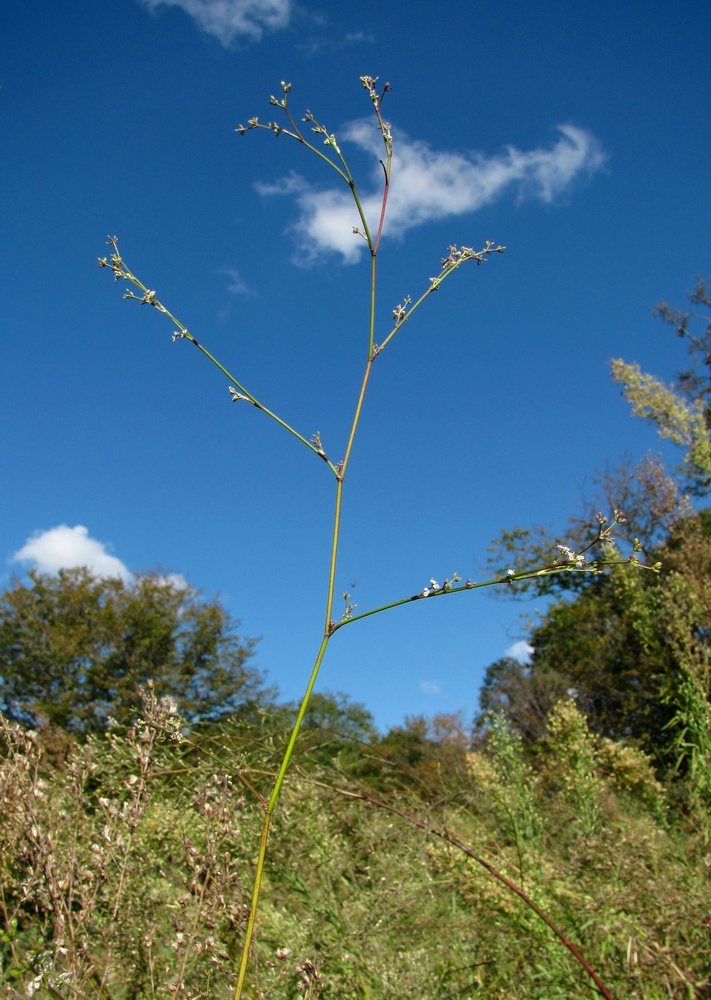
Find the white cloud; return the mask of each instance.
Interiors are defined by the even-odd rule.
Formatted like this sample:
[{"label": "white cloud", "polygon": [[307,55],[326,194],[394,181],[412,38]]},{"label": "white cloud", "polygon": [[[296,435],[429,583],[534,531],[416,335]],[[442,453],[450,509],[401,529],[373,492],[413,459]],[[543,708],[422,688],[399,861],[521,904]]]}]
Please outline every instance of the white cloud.
[{"label": "white cloud", "polygon": [[442,689],[440,685],[433,681],[421,681],[419,685],[422,692],[428,695],[437,695],[441,693]]},{"label": "white cloud", "polygon": [[245,283],[236,269],[227,267],[221,270],[220,273],[228,276],[230,280],[227,286],[227,291],[232,294],[239,295],[256,295],[256,293]]},{"label": "white cloud", "polygon": [[[320,55],[324,53],[334,53],[352,45],[363,44],[373,44],[375,40],[374,34],[361,30],[349,32],[339,38],[334,37],[329,35],[325,37],[308,37],[304,40],[300,39],[296,44],[297,48],[307,52],[311,56]],[[320,23],[318,27],[324,27]]]},{"label": "white cloud", "polygon": [[184,590],[189,589],[189,583],[182,574],[171,573],[157,578],[162,585],[179,590]]},{"label": "white cloud", "polygon": [[520,663],[525,664],[529,662],[534,652],[534,648],[525,640],[520,640],[505,650],[505,655],[514,659]]},{"label": "white cloud", "polygon": [[273,195],[279,195],[300,194],[309,190],[308,184],[301,176],[292,171],[289,174],[272,183],[262,182],[256,182],[254,186],[259,193],[266,196]]},{"label": "white cloud", "polygon": [[288,25],[291,14],[291,0],[140,0],[152,13],[162,7],[177,6],[194,19],[199,28],[218,39],[223,46],[227,48],[239,37],[257,41],[261,38],[265,30],[270,31],[281,29]]},{"label": "white cloud", "polygon": [[[599,171],[605,163],[606,156],[598,140],[588,131],[571,125],[558,126],[560,137],[551,147],[524,151],[508,145],[503,153],[492,155],[433,150],[429,144],[395,132],[392,177],[384,232],[401,236],[409,229],[427,222],[474,212],[498,198],[508,189],[514,190],[519,201],[530,197],[550,204],[568,193],[576,180]],[[356,263],[364,246],[363,239],[352,232],[360,223],[350,192],[344,188],[321,190],[311,187],[299,176],[292,174],[272,185],[260,184],[257,189],[263,194],[294,194],[301,214],[293,228],[299,247],[307,262],[325,253],[338,252],[346,263]],[[338,136],[339,143],[349,142],[374,156],[372,193],[361,191],[361,202],[370,226],[375,228],[379,217],[382,193],[382,166],[377,162],[384,154],[382,139],[372,119],[362,119],[347,125]]]},{"label": "white cloud", "polygon": [[127,581],[132,576],[123,562],[108,552],[106,544],[90,537],[87,528],[79,524],[73,528],[63,524],[49,530],[37,532],[27,539],[24,546],[12,556],[11,562],[32,562],[41,573],[55,573],[62,569],[85,566],[98,576],[105,577],[119,577]]}]

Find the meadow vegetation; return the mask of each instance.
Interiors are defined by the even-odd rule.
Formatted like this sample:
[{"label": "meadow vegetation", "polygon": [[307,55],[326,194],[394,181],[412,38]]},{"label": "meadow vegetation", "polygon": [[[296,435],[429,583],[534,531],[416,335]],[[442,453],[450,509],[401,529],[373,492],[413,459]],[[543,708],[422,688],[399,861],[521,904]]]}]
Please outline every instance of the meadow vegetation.
[{"label": "meadow vegetation", "polygon": [[[364,707],[322,694],[319,722],[306,723],[274,826],[254,947],[255,995],[267,997],[464,997],[537,998],[586,996],[595,990],[587,975],[550,927],[493,870],[520,889],[583,954],[613,997],[702,997],[708,995],[711,852],[704,808],[683,778],[661,781],[650,757],[630,744],[595,735],[571,698],[557,700],[538,739],[524,741],[503,714],[490,716],[485,739],[475,740],[460,718],[412,719],[381,737],[372,730]],[[287,709],[277,706],[196,730],[188,729],[169,700],[159,700],[148,686],[136,725],[69,741],[59,755],[52,731],[4,723],[1,780],[0,866],[3,978],[10,996],[143,998],[228,996],[233,989],[247,916],[263,805],[288,737]]]}]

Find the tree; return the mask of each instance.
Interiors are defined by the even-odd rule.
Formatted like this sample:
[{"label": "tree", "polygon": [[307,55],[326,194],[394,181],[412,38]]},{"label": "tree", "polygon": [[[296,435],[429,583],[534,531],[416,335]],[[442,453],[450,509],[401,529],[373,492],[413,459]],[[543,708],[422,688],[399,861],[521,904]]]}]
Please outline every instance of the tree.
[{"label": "tree", "polygon": [[[330,692],[326,691],[313,693],[304,718],[304,727],[335,739],[350,740],[367,743],[374,737],[377,732],[372,714],[362,703],[352,701],[348,695],[341,692]],[[290,702],[285,708],[291,718],[298,706]]]},{"label": "tree", "polygon": [[670,663],[662,642],[651,643],[638,626],[643,615],[647,618],[654,601],[658,579],[635,574],[632,581],[624,571],[607,577],[598,578],[572,601],[559,601],[551,607],[530,640],[534,648],[531,670],[532,683],[539,675],[565,677],[568,692],[585,715],[592,730],[610,739],[631,742],[660,757],[670,740],[666,728],[673,714],[671,707],[663,703],[662,696]]},{"label": "tree", "polygon": [[0,598],[0,710],[9,718],[32,726],[52,724],[81,735],[103,727],[110,716],[126,726],[141,703],[137,689],[152,680],[156,696],[174,699],[182,716],[190,723],[219,720],[235,712],[241,705],[265,697],[260,673],[247,665],[255,642],[241,638],[236,631],[238,624],[217,600],[204,601],[197,590],[173,578],[151,573],[136,576],[129,582],[95,577],[87,568],[61,570],[56,577],[31,570],[29,585],[16,580]]},{"label": "tree", "polygon": [[[690,362],[671,386],[618,359],[612,362],[612,375],[631,405],[633,415],[650,420],[660,435],[687,449],[681,466],[667,470],[659,457],[649,456],[635,465],[630,460],[596,478],[604,505],[623,511],[626,520],[615,526],[617,536],[628,541],[641,538],[648,565],[660,561],[662,568],[658,581],[649,574],[614,573],[610,576],[544,577],[528,585],[539,593],[569,597],[552,604],[530,640],[536,651],[528,669],[500,661],[489,668],[482,692],[482,709],[503,708],[523,734],[530,720],[529,706],[537,704],[537,688],[556,677],[575,692],[577,703],[597,732],[618,739],[631,739],[687,775],[711,804],[711,710],[709,706],[711,643],[711,517],[707,510],[694,514],[689,495],[703,496],[711,487],[711,298],[704,283],[699,279],[690,297],[692,312],[674,309],[664,302],[653,311],[688,344]],[[492,561],[500,573],[505,563],[517,569],[535,554],[539,558],[555,552],[556,539],[544,528],[507,530],[494,542]],[[571,518],[566,543],[579,553],[589,541],[590,514]]]},{"label": "tree", "polygon": [[596,576],[572,599],[561,599],[551,605],[529,640],[535,651],[528,667],[505,658],[488,667],[480,696],[481,713],[474,726],[485,726],[487,710],[501,710],[526,741],[533,742],[541,737],[546,713],[561,693],[570,694],[596,734],[644,749],[662,768],[689,778],[695,792],[711,805],[711,538],[711,511],[705,510],[681,520],[653,557],[661,562],[660,576],[616,571],[607,576]]},{"label": "tree", "polygon": [[362,760],[352,773],[381,792],[398,790],[410,792],[416,789],[422,797],[439,799],[442,794],[458,791],[467,784],[467,756],[470,739],[460,713],[438,713],[434,717],[406,716],[402,725],[393,726],[380,738],[372,741],[370,757]]},{"label": "tree", "polygon": [[667,385],[655,376],[641,372],[639,366],[615,359],[611,362],[612,378],[623,387],[623,393],[630,404],[634,415],[649,420],[657,429],[659,436],[687,448],[679,473],[690,490],[698,496],[706,495],[711,487],[711,298],[704,281],[697,277],[695,289],[688,296],[692,306],[701,308],[701,313],[675,309],[663,302],[653,311],[675,329],[676,334],[687,342],[692,365],[676,374],[676,383]]},{"label": "tree", "polygon": [[[345,768],[350,761],[357,760],[377,734],[372,713],[361,703],[352,701],[349,696],[341,692],[324,691],[313,693],[306,711],[298,745],[299,756],[307,755],[311,761],[326,764],[333,762],[337,758]],[[272,732],[277,731],[280,739],[285,740],[290,732],[298,706],[292,701],[272,707],[266,727]]]},{"label": "tree", "polygon": [[553,669],[540,667],[534,670],[532,664],[524,664],[511,657],[505,657],[496,661],[487,668],[479,697],[480,713],[475,720],[475,736],[481,736],[487,729],[491,712],[503,714],[512,728],[526,744],[530,744],[542,739],[545,734],[548,717],[557,700],[567,695],[571,685],[571,679]]},{"label": "tree", "polygon": [[[577,552],[590,543],[596,512],[623,511],[626,521],[616,526],[616,537],[627,542],[639,537],[647,548],[660,544],[693,509],[688,495],[702,497],[711,490],[711,296],[705,282],[697,278],[695,288],[688,296],[692,310],[679,310],[662,301],[653,311],[687,343],[691,363],[676,374],[675,382],[668,385],[656,376],[641,372],[639,365],[613,358],[610,373],[630,404],[633,415],[650,421],[661,437],[687,449],[681,464],[668,470],[660,457],[651,453],[635,464],[629,456],[622,456],[617,465],[594,473],[595,495],[580,514],[572,516],[563,535],[555,535],[547,526],[507,529],[491,542],[488,563],[494,574],[503,575],[509,567],[519,570],[536,561],[554,560],[558,543],[564,543]],[[581,575],[542,576],[517,586],[517,593],[558,594],[584,591],[589,581]],[[600,555],[595,546],[589,554]]]}]

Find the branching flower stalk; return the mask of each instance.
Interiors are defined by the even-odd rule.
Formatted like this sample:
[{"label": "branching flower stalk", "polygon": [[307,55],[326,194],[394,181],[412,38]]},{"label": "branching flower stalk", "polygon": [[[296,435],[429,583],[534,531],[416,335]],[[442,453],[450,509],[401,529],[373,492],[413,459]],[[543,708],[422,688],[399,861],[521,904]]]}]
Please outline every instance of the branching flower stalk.
[{"label": "branching flower stalk", "polygon": [[263,412],[324,462],[335,478],[335,502],[323,634],[303,698],[268,801],[259,796],[265,812],[242,956],[234,998],[242,999],[254,935],[271,822],[289,765],[330,638],[343,626],[408,603],[503,584],[510,585],[538,576],[564,572],[600,573],[604,566],[626,562],[639,565],[636,554],[624,560],[612,546],[607,557],[590,561],[584,553],[600,542],[613,543],[612,529],[623,517],[616,512],[612,526],[599,514],[597,534],[580,554],[561,546],[559,557],[546,565],[523,571],[508,570],[507,575],[479,583],[464,581],[455,573],[440,585],[434,579],[418,593],[355,615],[348,595],[344,595],[345,609],[341,621],[332,618],[340,533],[343,488],[374,361],[427,298],[466,262],[484,263],[490,255],[503,253],[505,247],[489,241],[480,249],[450,246],[437,276],[413,303],[409,295],[392,310],[393,326],[379,345],[375,341],[375,318],[377,263],[388,199],[393,152],[392,127],[382,118],[382,101],[390,88],[387,82],[380,93],[376,90],[377,78],[365,76],[360,79],[371,100],[384,147],[382,197],[377,229],[370,228],[350,168],[334,136],[308,110],[302,119],[316,136],[322,136],[326,153],[307,138],[287,107],[291,83],[282,82],[282,98],[271,97],[270,103],[284,111],[286,126],[273,121],[263,124],[255,117],[235,130],[242,135],[257,129],[287,136],[308,149],[334,170],[351,191],[361,224],[352,231],[364,239],[371,255],[370,303],[368,333],[368,349],[362,381],[343,458],[335,463],[325,452],[318,433],[308,438],[263,404],[204,347],[180,320],[162,304],[155,292],[142,283],[120,255],[116,236],[108,239],[110,255],[99,259],[99,266],[110,269],[116,281],[125,281],[129,287],[123,297],[155,308],[170,319],[175,329],[173,340],[189,340],[228,378],[232,401],[247,401]]},{"label": "branching flower stalk", "polygon": [[173,341],[184,339],[194,344],[230,381],[229,391],[233,402],[244,400],[249,402],[275,421],[326,462],[336,475],[336,469],[329,460],[320,445],[306,439],[297,431],[259,401],[218,361],[158,299],[155,291],[147,288],[129,268],[119,253],[117,236],[108,237],[107,244],[111,249],[110,257],[99,258],[99,266],[111,268],[116,281],[123,280],[138,289],[141,294],[136,294],[131,288],[123,294],[123,298],[136,300],[142,304],[150,305],[169,318],[176,328],[173,334]]}]

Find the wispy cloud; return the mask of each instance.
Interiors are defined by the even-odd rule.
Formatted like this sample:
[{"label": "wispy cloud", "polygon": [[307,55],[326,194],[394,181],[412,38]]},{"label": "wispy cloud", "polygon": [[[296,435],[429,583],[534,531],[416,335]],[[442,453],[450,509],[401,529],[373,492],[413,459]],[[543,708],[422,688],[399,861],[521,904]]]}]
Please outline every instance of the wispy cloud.
[{"label": "wispy cloud", "polygon": [[265,196],[276,195],[288,195],[295,194],[299,196],[309,191],[309,185],[302,177],[292,170],[288,175],[283,176],[276,181],[271,183],[259,181],[254,183],[255,189],[261,194]]},{"label": "wispy cloud", "polygon": [[[434,150],[427,142],[410,139],[395,130],[392,179],[384,234],[401,236],[408,230],[427,222],[474,212],[491,203],[507,191],[513,191],[518,201],[532,198],[550,204],[566,196],[576,182],[600,170],[606,162],[606,156],[598,140],[587,130],[571,125],[560,125],[558,140],[549,147],[522,151],[511,145],[499,154],[468,153]],[[292,228],[303,259],[309,262],[326,253],[339,253],[345,263],[356,263],[364,246],[362,238],[353,235],[353,227],[360,225],[352,197],[345,188],[316,189],[293,173],[273,184],[260,184],[257,189],[264,195],[287,194],[296,198],[300,216]],[[347,142],[374,156],[372,190],[361,191],[361,201],[367,218],[373,226],[379,215],[382,186],[382,168],[378,161],[383,155],[382,139],[370,118],[349,123],[337,136],[340,143]]]},{"label": "wispy cloud", "polygon": [[118,577],[127,581],[131,575],[128,569],[122,561],[108,552],[106,544],[90,537],[87,528],[81,525],[73,527],[63,524],[48,530],[37,532],[27,539],[23,547],[11,557],[11,562],[32,563],[40,572],[53,574],[62,569],[85,566],[98,576],[105,577]]},{"label": "wispy cloud", "polygon": [[525,664],[529,662],[534,652],[534,648],[526,640],[522,640],[515,643],[505,650],[505,655],[516,660],[520,663]]},{"label": "wispy cloud", "polygon": [[358,31],[348,32],[342,40],[342,44],[347,45],[358,43],[374,43],[375,39],[374,35],[370,32],[359,30]]},{"label": "wispy cloud", "polygon": [[322,37],[311,36],[297,41],[297,47],[311,56],[336,52],[353,45],[364,44],[373,44],[376,40],[372,33],[360,30],[347,33],[339,37],[334,37],[326,35]]},{"label": "wispy cloud", "polygon": [[419,685],[421,691],[427,695],[432,696],[440,694],[442,690],[441,686],[436,682],[432,681],[421,681]]},{"label": "wispy cloud", "polygon": [[139,0],[150,12],[157,12],[160,8],[175,6],[180,8],[193,18],[200,29],[216,38],[227,49],[237,40],[241,38],[258,41],[265,31],[272,31],[285,28],[289,23],[292,11],[292,0]]},{"label": "wispy cloud", "polygon": [[229,277],[229,281],[227,287],[228,292],[235,295],[256,295],[257,293],[246,284],[241,277],[240,273],[236,269],[227,267],[220,270],[220,273]]}]

